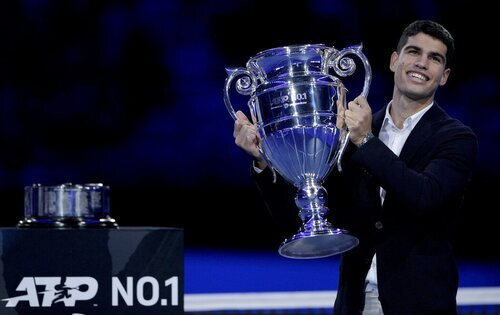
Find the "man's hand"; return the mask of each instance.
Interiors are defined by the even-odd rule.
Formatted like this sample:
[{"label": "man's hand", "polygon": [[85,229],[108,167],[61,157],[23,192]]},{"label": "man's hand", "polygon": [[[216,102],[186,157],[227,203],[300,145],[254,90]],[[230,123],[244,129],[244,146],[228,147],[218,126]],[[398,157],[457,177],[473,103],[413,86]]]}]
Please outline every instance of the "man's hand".
[{"label": "man's hand", "polygon": [[260,147],[260,138],[256,126],[250,122],[246,115],[241,111],[236,112],[237,119],[235,122],[233,135],[235,139],[235,144],[241,148],[253,157],[255,161],[258,168],[263,169],[267,166],[267,164],[261,154],[259,149]]},{"label": "man's hand", "polygon": [[371,133],[372,113],[371,109],[365,97],[359,96],[352,101],[348,103],[348,108],[345,112],[345,122],[349,130],[350,134],[350,140],[355,144],[359,146],[365,136]]},{"label": "man's hand", "polygon": [[338,99],[336,103],[337,110],[336,125],[337,128],[342,131],[346,129],[345,118],[345,110],[346,112],[345,103],[345,97],[346,89],[344,88],[340,88],[339,91],[338,95]]}]

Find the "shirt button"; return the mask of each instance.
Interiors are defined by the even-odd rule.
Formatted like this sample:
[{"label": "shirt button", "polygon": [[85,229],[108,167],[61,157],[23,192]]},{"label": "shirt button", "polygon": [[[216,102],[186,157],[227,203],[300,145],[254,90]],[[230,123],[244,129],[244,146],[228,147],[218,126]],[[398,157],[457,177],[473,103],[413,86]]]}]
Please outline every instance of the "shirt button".
[{"label": "shirt button", "polygon": [[375,228],[379,230],[383,228],[383,223],[381,221],[377,221],[376,223],[375,221]]}]

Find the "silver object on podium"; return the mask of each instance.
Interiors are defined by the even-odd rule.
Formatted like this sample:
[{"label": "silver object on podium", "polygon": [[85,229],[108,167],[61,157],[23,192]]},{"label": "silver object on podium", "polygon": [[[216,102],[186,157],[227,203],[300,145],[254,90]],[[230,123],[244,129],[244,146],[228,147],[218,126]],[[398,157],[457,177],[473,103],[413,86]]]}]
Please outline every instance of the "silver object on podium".
[{"label": "silver object on podium", "polygon": [[227,76],[224,89],[224,102],[231,116],[236,120],[236,114],[231,101],[238,94],[230,92],[233,85],[238,93],[247,97],[251,116],[259,131],[261,153],[269,166],[298,188],[295,200],[303,224],[297,233],[283,242],[278,250],[281,255],[290,258],[321,258],[341,253],[358,246],[358,239],[345,230],[334,227],[326,218],[328,209],[325,205],[327,193],[322,184],[335,164],[341,170],[341,158],[348,142],[348,131],[341,121],[337,122],[337,106],[346,106],[346,89],[338,76],[344,77],[352,75],[356,69],[356,63],[346,55],[353,55],[359,57],[363,64],[365,72],[362,95],[367,97],[371,79],[371,68],[366,57],[361,51],[361,45],[350,47],[340,50],[320,44],[308,44],[288,46],[270,49],[259,53],[248,60],[245,68],[227,68]]},{"label": "silver object on podium", "polygon": [[60,228],[98,228],[102,227],[107,228],[116,228],[118,226],[114,219],[109,216],[109,187],[99,183],[92,183],[80,185],[76,184],[67,183],[65,184],[50,186],[44,186],[40,184],[35,184],[25,187],[24,200],[24,219],[19,222],[17,227],[26,228],[37,227]]}]

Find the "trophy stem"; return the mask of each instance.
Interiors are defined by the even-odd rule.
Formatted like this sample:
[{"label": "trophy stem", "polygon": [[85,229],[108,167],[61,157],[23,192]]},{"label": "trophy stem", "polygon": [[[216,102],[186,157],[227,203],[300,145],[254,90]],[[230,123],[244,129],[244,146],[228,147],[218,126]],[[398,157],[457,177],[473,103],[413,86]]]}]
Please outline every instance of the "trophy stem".
[{"label": "trophy stem", "polygon": [[307,179],[299,188],[295,199],[296,205],[300,208],[299,215],[303,224],[297,233],[282,243],[279,249],[279,254],[287,258],[306,259],[326,257],[342,253],[358,245],[359,241],[356,237],[350,235],[348,231],[336,228],[325,218],[328,208],[324,205],[327,198],[327,193],[324,187],[314,179]]}]

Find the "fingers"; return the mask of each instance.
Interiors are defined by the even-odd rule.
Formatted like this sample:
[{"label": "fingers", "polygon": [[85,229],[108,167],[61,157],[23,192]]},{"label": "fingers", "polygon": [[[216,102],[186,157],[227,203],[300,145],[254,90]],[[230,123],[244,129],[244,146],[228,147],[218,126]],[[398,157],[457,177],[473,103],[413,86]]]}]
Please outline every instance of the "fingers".
[{"label": "fingers", "polygon": [[260,152],[259,148],[260,142],[260,138],[256,129],[255,125],[250,125],[244,124],[246,125],[242,125],[240,132],[235,134],[235,144],[244,150],[248,153],[255,158],[260,158]]},{"label": "fingers", "polygon": [[260,138],[258,134],[257,128],[247,117],[242,111],[236,112],[237,120],[235,121],[233,135],[235,139],[235,144],[239,147],[243,149],[255,158],[259,158],[260,156],[259,146],[260,142]]},{"label": "fingers", "polygon": [[256,128],[255,126],[247,117],[242,111],[237,111],[236,113],[237,119],[235,122],[235,124],[233,136],[236,138],[239,134],[244,133],[248,133],[249,131],[256,134]]},{"label": "fingers", "polygon": [[250,126],[245,125],[244,127],[243,125],[241,132],[238,133],[235,137],[235,142],[238,146],[247,150],[252,150],[254,146],[258,145],[258,136],[256,130]]},{"label": "fingers", "polygon": [[246,125],[252,125],[252,124],[247,117],[242,111],[237,111],[236,113],[237,119],[235,122],[234,126],[233,137],[235,137],[236,138],[241,131],[242,127]]},{"label": "fingers", "polygon": [[359,96],[348,104],[348,108],[345,112],[345,122],[347,126],[350,131],[350,138],[354,143],[358,143],[367,133],[371,132],[371,126],[372,116],[371,109],[365,97]]},{"label": "fingers", "polygon": [[338,100],[336,103],[337,109],[337,114],[341,115],[342,114],[343,114],[345,110],[344,103],[342,101]]},{"label": "fingers", "polygon": [[344,129],[345,125],[345,108],[342,102],[338,101],[337,102],[337,110],[336,123],[336,127],[340,129]]},{"label": "fingers", "polygon": [[354,99],[354,100],[349,102],[348,104],[348,108],[346,111],[346,116],[352,116],[350,117],[354,116],[352,115],[365,117],[367,116],[371,116],[371,108],[369,104],[364,96],[359,96]]},{"label": "fingers", "polygon": [[236,115],[238,119],[239,120],[240,120],[250,123],[250,122],[246,115],[240,110],[239,109],[236,113]]},{"label": "fingers", "polygon": [[362,124],[362,119],[360,115],[355,112],[355,110],[347,110],[345,113],[344,120],[350,131],[359,129]]},{"label": "fingers", "polygon": [[360,112],[369,108],[369,105],[365,98],[362,96],[358,96],[358,97],[348,103],[348,109],[352,111],[359,112]]}]

